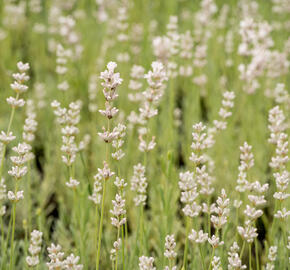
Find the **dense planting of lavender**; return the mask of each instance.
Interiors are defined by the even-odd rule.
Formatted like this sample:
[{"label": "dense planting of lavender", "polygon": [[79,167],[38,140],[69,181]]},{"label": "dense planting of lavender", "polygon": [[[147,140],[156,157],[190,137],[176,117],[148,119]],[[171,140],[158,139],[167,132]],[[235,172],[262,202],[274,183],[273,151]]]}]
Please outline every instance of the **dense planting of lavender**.
[{"label": "dense planting of lavender", "polygon": [[290,0],[201,0],[195,1],[179,0],[8,0],[0,3],[0,270],[46,269],[51,270],[136,270],[239,270],[243,269],[258,270],[288,269],[290,261],[289,198],[289,159],[290,97],[289,92],[290,72]]}]

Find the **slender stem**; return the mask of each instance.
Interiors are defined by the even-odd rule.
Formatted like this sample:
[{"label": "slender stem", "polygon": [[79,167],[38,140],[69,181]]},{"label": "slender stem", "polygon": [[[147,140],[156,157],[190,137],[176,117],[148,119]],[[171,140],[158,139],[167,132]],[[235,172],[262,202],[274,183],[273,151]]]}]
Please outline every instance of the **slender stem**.
[{"label": "slender stem", "polygon": [[190,218],[188,217],[186,217],[186,232],[185,247],[184,252],[183,265],[182,269],[186,270],[184,269],[186,269],[187,260],[188,246],[188,237],[190,226]]},{"label": "slender stem", "polygon": [[[85,258],[84,254],[83,241],[83,232],[81,224],[81,219],[79,211],[79,204],[77,198],[77,191],[74,187],[73,192],[74,206],[75,214],[74,212],[75,220],[75,226],[76,230],[78,228],[80,233],[79,238],[80,251],[81,259],[84,260]],[[76,242],[78,241],[76,240],[75,240]],[[76,238],[77,240],[77,237]]]},{"label": "slender stem", "polygon": [[16,202],[13,203],[12,216],[12,232],[11,239],[10,256],[10,265],[9,269],[11,270],[13,269],[13,265],[14,249],[14,241],[15,225],[16,208]]},{"label": "slender stem", "polygon": [[[16,212],[16,202],[13,203],[12,216],[12,230],[11,239],[10,256],[10,265],[9,269],[11,270],[13,269],[14,245],[15,226]],[[18,186],[18,181],[16,178],[15,191],[15,196],[17,196]]]},{"label": "slender stem", "polygon": [[[95,237],[96,249],[96,253],[97,255],[98,245],[98,226],[95,226]],[[96,204],[95,211],[95,224],[98,224],[98,215],[99,217],[98,212],[98,208]]]},{"label": "slender stem", "polygon": [[[25,249],[24,254],[25,258],[27,257],[28,243],[28,229],[27,224],[24,224],[25,239]],[[26,263],[25,265],[25,269],[28,269],[28,265]]]},{"label": "slender stem", "polygon": [[[276,227],[276,220],[277,220],[274,216],[273,219],[272,225],[270,231],[270,235],[269,233],[268,238],[270,238],[269,241],[270,245],[271,243],[270,239],[275,239]],[[275,204],[274,213],[273,215],[277,212],[278,208],[278,202],[279,201],[275,200]]]},{"label": "slender stem", "polygon": [[203,270],[205,270],[205,267],[204,256],[203,256],[201,244],[198,245],[201,258],[202,264],[202,266]]},{"label": "slender stem", "polygon": [[122,226],[122,258],[123,270],[125,270],[125,249],[124,234],[124,226]]},{"label": "slender stem", "polygon": [[105,197],[106,189],[106,180],[103,180],[103,190],[102,199],[101,214],[99,226],[98,244],[97,254],[96,267],[97,270],[99,269],[100,252],[101,245],[102,231],[103,222],[104,208]]},{"label": "slender stem", "polygon": [[143,205],[140,205],[140,239],[141,253],[143,253],[144,249],[144,242],[143,244],[144,240],[143,242],[144,236],[144,225],[143,227],[144,219],[144,211],[143,207],[144,209]]},{"label": "slender stem", "polygon": [[252,270],[252,264],[251,260],[252,260],[251,248],[251,244],[249,244],[249,269]]},{"label": "slender stem", "polygon": [[[237,206],[236,211],[236,215],[235,226],[237,229],[238,223],[239,215],[238,217],[239,213],[239,209]],[[237,241],[238,234],[238,230],[236,229],[235,237]]]},{"label": "slender stem", "polygon": [[31,229],[31,198],[31,165],[30,160],[27,165],[28,165],[27,182],[27,208],[28,222],[27,227],[28,225],[28,232],[30,235]]},{"label": "slender stem", "polygon": [[[11,231],[12,217],[12,215],[10,215],[10,217],[8,227],[7,237],[6,237],[4,250],[7,250],[9,240]],[[3,254],[3,257],[1,263],[1,268],[0,268],[1,270],[3,269],[3,265],[7,264],[6,263],[7,256],[7,252]]]},{"label": "slender stem", "polygon": [[210,270],[212,267],[212,261],[214,256],[215,250],[215,248],[213,248],[211,257],[208,270]]},{"label": "slender stem", "polygon": [[[101,243],[103,224],[104,206],[106,190],[106,179],[104,179],[103,182],[103,192],[102,197],[101,214],[99,226],[98,242],[97,247],[97,253],[96,266],[96,270],[100,269],[99,268],[100,254]],[[109,146],[107,142],[106,145],[106,161],[108,165],[109,159]],[[110,120],[111,119],[107,118],[107,131],[110,132]]]},{"label": "slender stem", "polygon": [[0,216],[1,230],[1,248],[3,252],[4,250],[4,229],[3,218],[4,217]]},{"label": "slender stem", "polygon": [[[118,268],[118,252],[116,249],[116,255],[115,270],[119,269]],[[117,238],[117,242],[119,240],[120,232],[120,227],[118,227]],[[123,243],[122,244],[123,246]]]},{"label": "slender stem", "polygon": [[[2,177],[2,173],[3,169],[4,161],[6,150],[6,144],[4,144],[2,149],[2,153],[0,167],[0,180]],[[9,133],[11,128],[14,117],[15,111],[15,107],[12,107],[12,111],[11,112],[9,121],[7,130],[7,134]],[[19,93],[17,93],[16,98],[16,102],[19,98]]]},{"label": "slender stem", "polygon": [[210,199],[208,195],[207,203],[208,207],[208,212],[209,210],[208,215],[208,220],[207,218],[208,222],[208,234],[210,238],[211,236],[211,228],[210,213]]},{"label": "slender stem", "polygon": [[260,270],[259,260],[258,245],[257,238],[255,238],[255,250],[256,264],[256,269],[259,270]]},{"label": "slender stem", "polygon": [[240,259],[242,260],[242,258],[245,246],[245,241],[243,241],[243,243],[240,255]]}]

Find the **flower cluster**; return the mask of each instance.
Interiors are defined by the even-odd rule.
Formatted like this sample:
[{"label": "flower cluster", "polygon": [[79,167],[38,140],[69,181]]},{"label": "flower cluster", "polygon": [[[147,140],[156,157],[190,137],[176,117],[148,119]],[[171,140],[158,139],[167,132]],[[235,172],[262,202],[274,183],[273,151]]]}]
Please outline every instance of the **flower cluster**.
[{"label": "flower cluster", "polygon": [[218,230],[227,223],[228,219],[229,211],[229,201],[230,201],[227,197],[226,193],[224,189],[222,189],[221,194],[221,196],[217,198],[216,205],[217,205],[214,210],[214,211],[217,215],[218,216],[212,215],[211,217],[211,221],[216,229]]},{"label": "flower cluster", "polygon": [[266,268],[264,269],[269,270],[273,270],[275,266],[275,264],[274,266],[276,260],[277,254],[277,246],[270,246],[268,256],[268,263],[266,264]]},{"label": "flower cluster", "polygon": [[211,238],[208,238],[208,241],[210,245],[211,245],[213,249],[218,248],[216,247],[220,246],[224,244],[224,241],[220,241],[220,238],[214,235],[213,234]]},{"label": "flower cluster", "polygon": [[267,66],[271,54],[269,50],[273,45],[273,41],[270,35],[272,29],[270,25],[266,22],[255,22],[252,17],[248,17],[240,22],[240,33],[242,41],[238,48],[239,54],[245,56],[249,58],[248,64],[240,64],[239,67],[240,74],[240,78],[244,83],[244,91],[250,94],[254,93],[259,86],[258,78],[262,75]]},{"label": "flower cluster", "polygon": [[234,92],[227,91],[223,93],[223,95],[222,106],[219,111],[219,115],[221,118],[221,120],[214,120],[213,122],[215,127],[217,131],[226,129],[227,125],[226,119],[232,115],[232,113],[230,110],[233,108],[234,104],[233,99],[234,101],[235,96]]},{"label": "flower cluster", "polygon": [[110,210],[110,212],[113,216],[112,218],[111,216],[111,221],[112,225],[118,228],[119,228],[126,223],[126,219],[127,218],[123,217],[126,213],[125,206],[125,201],[120,194],[116,194],[115,199],[116,200],[112,200],[113,206],[113,210]]},{"label": "flower cluster", "polygon": [[204,243],[204,242],[208,241],[208,233],[204,233],[203,230],[201,230],[198,232],[193,229],[192,230],[188,237],[189,239],[190,240],[198,244]]},{"label": "flower cluster", "polygon": [[143,205],[145,205],[147,197],[146,192],[148,184],[145,175],[145,167],[139,163],[133,167],[134,171],[133,178],[132,176],[131,183],[131,190],[136,192],[137,193],[134,198],[134,202],[136,206]]},{"label": "flower cluster", "polygon": [[284,123],[285,117],[282,110],[280,110],[279,106],[277,106],[270,110],[269,115],[269,128],[271,132],[269,140],[269,142],[275,144],[276,148],[275,150],[276,154],[276,156],[271,157],[270,167],[271,167],[276,170],[283,170],[289,160],[288,151],[288,136],[289,135],[284,132],[286,128],[285,124]]},{"label": "flower cluster", "polygon": [[[67,72],[68,71],[67,64],[69,58],[71,58],[71,50],[67,49],[66,51],[61,44],[58,44],[56,52],[56,57],[57,55],[56,62],[57,64],[56,69],[56,73],[60,76],[64,76]],[[67,80],[63,80],[62,82],[59,82],[57,86],[58,90],[63,91],[67,91],[69,87]]]},{"label": "flower cluster", "polygon": [[198,216],[198,215],[201,210],[201,206],[198,205],[195,201],[199,194],[197,190],[197,184],[195,179],[194,178],[194,174],[191,172],[187,171],[179,174],[179,187],[181,191],[181,202],[186,205],[182,209],[185,215],[190,217],[194,217]]},{"label": "flower cluster", "polygon": [[156,270],[156,269],[153,264],[154,264],[154,258],[152,257],[141,256],[139,259],[139,269],[142,270]]},{"label": "flower cluster", "polygon": [[[117,41],[119,42],[118,46],[125,46],[121,44],[126,44],[127,41],[128,43],[129,37],[128,33],[127,35],[128,25],[129,27],[128,20],[128,10],[126,6],[121,6],[123,7],[118,8],[117,20],[116,25],[117,30],[118,28]],[[120,62],[128,62],[130,58],[128,52],[124,51],[120,52],[119,52],[117,56],[117,60]]]},{"label": "flower cluster", "polygon": [[[120,78],[120,74],[114,72],[117,65],[115,62],[109,62],[107,65],[107,70],[101,73],[100,78],[104,81],[100,84],[103,86],[103,93],[106,101],[105,104],[106,109],[104,110],[99,110],[100,113],[108,119],[108,121],[114,117],[118,112],[119,110],[115,107],[113,106],[113,102],[118,96],[117,91],[117,87],[121,84],[123,80]],[[120,131],[116,129],[110,130],[109,124],[106,130],[104,126],[103,128],[103,132],[99,132],[98,134],[106,143],[110,143],[114,140],[117,140],[118,136],[120,137],[120,132],[122,133],[123,130]]]},{"label": "flower cluster", "polygon": [[116,174],[114,172],[110,170],[108,163],[104,161],[103,163],[104,165],[103,169],[98,168],[98,172],[94,177],[94,182],[93,193],[88,198],[96,204],[100,204],[102,197],[101,193],[102,187],[102,181],[107,181]]},{"label": "flower cluster", "polygon": [[[285,201],[290,195],[287,191],[289,184],[289,172],[286,166],[289,161],[288,150],[289,143],[288,140],[288,135],[286,132],[287,127],[284,122],[285,117],[283,112],[278,105],[269,111],[269,124],[268,126],[271,133],[268,141],[275,145],[275,151],[276,155],[272,157],[270,163],[269,162],[270,167],[277,171],[273,173],[276,184],[277,189],[273,196],[277,200],[281,202]],[[285,219],[290,213],[286,208],[283,208],[274,213],[274,218]]]},{"label": "flower cluster", "polygon": [[19,99],[19,96],[28,90],[28,86],[24,84],[29,80],[29,77],[26,72],[28,71],[30,67],[28,63],[17,62],[17,67],[19,71],[18,73],[13,73],[13,75],[12,75],[15,80],[10,86],[11,86],[12,90],[16,92],[16,96],[15,98],[11,96],[10,97],[6,99],[8,104],[9,104],[13,107],[23,107],[25,103],[26,102],[22,99]]},{"label": "flower cluster", "polygon": [[120,160],[124,157],[125,154],[121,148],[122,147],[124,143],[124,139],[123,139],[126,134],[125,132],[126,130],[126,126],[122,124],[118,124],[114,129],[115,134],[116,132],[116,137],[114,138],[112,142],[112,146],[115,150],[116,151],[111,154],[113,158],[114,159],[119,161]]},{"label": "flower cluster", "polygon": [[15,178],[17,180],[19,180],[25,176],[27,172],[27,166],[24,165],[28,162],[30,155],[29,155],[31,148],[31,146],[25,143],[19,143],[18,145],[12,148],[12,149],[16,154],[17,152],[17,156],[11,156],[10,158],[13,164],[11,170],[8,171],[8,174]]},{"label": "flower cluster", "polygon": [[118,240],[113,243],[113,249],[111,249],[110,254],[110,258],[112,262],[116,261],[117,254],[121,247],[122,242],[120,238],[118,238]]},{"label": "flower cluster", "polygon": [[75,141],[76,139],[76,135],[80,132],[77,126],[80,120],[80,111],[82,106],[82,102],[78,101],[70,103],[68,108],[61,108],[59,101],[52,101],[51,105],[54,110],[54,113],[57,117],[57,122],[61,125],[62,141],[62,145],[61,150],[63,153],[62,157],[62,161],[69,167],[75,162],[76,155],[79,149]]},{"label": "flower cluster", "polygon": [[246,266],[241,264],[243,263],[242,262],[240,257],[238,253],[240,249],[237,243],[235,241],[232,246],[230,248],[230,252],[228,252],[228,269],[231,270],[239,270],[246,269]]},{"label": "flower cluster", "polygon": [[246,220],[245,223],[245,227],[239,226],[237,228],[238,232],[241,236],[243,240],[247,241],[248,243],[252,243],[257,236],[258,236],[257,229],[251,225],[253,223],[249,220]]},{"label": "flower cluster", "polygon": [[36,120],[35,121],[36,117],[35,108],[33,100],[27,100],[26,111],[26,116],[25,123],[23,129],[22,138],[23,136],[23,141],[27,143],[30,143],[35,140],[35,134],[37,127],[38,124]]},{"label": "flower cluster", "polygon": [[215,270],[219,270],[221,266],[221,261],[220,257],[216,256],[214,256],[212,262],[212,269]]},{"label": "flower cluster", "polygon": [[246,142],[244,142],[243,146],[240,146],[240,152],[241,150],[240,159],[239,174],[238,176],[236,190],[240,192],[245,192],[250,187],[249,182],[247,179],[247,176],[248,170],[254,166],[254,157],[251,150],[252,150],[252,146],[248,145],[248,143]]},{"label": "flower cluster", "polygon": [[[167,235],[165,239],[165,249],[164,256],[168,259],[170,263],[168,264],[172,265],[174,262],[175,257],[176,259],[177,253],[175,251],[176,243],[174,237],[174,235]],[[164,270],[177,270],[177,266],[171,266],[173,267],[166,266]]]},{"label": "flower cluster", "polygon": [[6,212],[6,208],[5,205],[2,205],[2,201],[5,201],[7,197],[7,192],[6,194],[7,190],[6,188],[5,179],[3,178],[1,178],[0,183],[0,217],[4,216]]},{"label": "flower cluster", "polygon": [[180,58],[183,59],[183,63],[179,68],[179,72],[180,76],[188,77],[192,76],[193,72],[192,64],[193,52],[193,45],[194,43],[193,38],[190,31],[189,30],[184,33],[180,35]]},{"label": "flower cluster", "polygon": [[[148,73],[144,75],[145,80],[146,79],[149,86],[143,93],[144,97],[143,103],[139,109],[141,122],[144,126],[148,121],[150,119],[158,114],[158,109],[156,108],[160,101],[163,95],[164,87],[164,83],[167,79],[166,72],[165,72],[163,64],[159,62],[153,62],[151,65],[152,69]],[[148,127],[146,128],[141,128],[138,130],[139,134],[139,150],[143,152],[147,152],[151,150],[155,147],[155,138],[153,135],[150,142],[148,137],[149,129]],[[146,138],[145,140],[143,139],[144,135]]]},{"label": "flower cluster", "polygon": [[33,267],[39,264],[39,255],[41,251],[42,237],[43,233],[39,231],[35,230],[34,229],[31,233],[30,245],[28,250],[30,254],[31,255],[26,257],[26,261],[29,267]]},{"label": "flower cluster", "polygon": [[144,78],[144,73],[145,71],[143,67],[142,66],[134,65],[132,66],[130,76],[131,78],[129,82],[128,88],[134,91],[134,93],[129,93],[128,95],[128,99],[132,102],[141,102],[143,99],[143,95],[138,91],[142,88],[143,84],[141,80],[142,79]]},{"label": "flower cluster", "polygon": [[64,254],[61,250],[63,249],[60,245],[56,245],[52,243],[50,247],[47,248],[48,254],[49,259],[50,257],[50,261],[46,264],[49,270],[82,270],[84,265],[78,264],[80,257],[73,254],[70,254],[68,257],[64,258]]}]

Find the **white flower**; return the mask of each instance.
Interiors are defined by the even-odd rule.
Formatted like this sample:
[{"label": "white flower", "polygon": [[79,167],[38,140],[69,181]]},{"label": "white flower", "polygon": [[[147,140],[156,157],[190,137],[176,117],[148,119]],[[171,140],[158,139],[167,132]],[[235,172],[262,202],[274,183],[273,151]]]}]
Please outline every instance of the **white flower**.
[{"label": "white flower", "polygon": [[164,256],[168,258],[170,261],[170,259],[174,259],[177,255],[177,254],[174,250],[176,246],[176,241],[175,243],[174,235],[167,235],[165,239],[165,249],[166,249],[164,253]]},{"label": "white flower", "polygon": [[16,195],[14,192],[10,191],[8,191],[8,199],[13,202],[18,202],[20,200],[24,199],[24,191],[17,191]]},{"label": "white flower", "polygon": [[70,254],[63,262],[63,266],[65,270],[81,270],[83,269],[83,265],[79,264],[78,263],[80,259],[80,257],[78,256],[73,255],[75,254]]},{"label": "white flower", "polygon": [[218,248],[216,247],[220,246],[224,244],[224,241],[220,241],[219,237],[217,237],[214,235],[210,238],[208,238],[208,241],[210,245],[212,245],[213,248]]},{"label": "white flower", "polygon": [[203,232],[201,229],[198,233],[193,229],[192,230],[192,231],[188,238],[192,241],[193,241],[197,243],[203,243],[207,241],[208,239],[208,234]]},{"label": "white flower", "polygon": [[221,262],[220,257],[214,256],[212,262],[212,269],[215,270],[219,270],[221,265]]},{"label": "white flower", "polygon": [[246,226],[244,227],[238,226],[237,229],[239,234],[241,235],[242,239],[246,240],[248,243],[252,243],[254,240],[258,235],[256,231],[258,230],[256,228],[251,226],[249,221],[247,221],[245,222]]},{"label": "white flower", "polygon": [[3,131],[1,131],[0,136],[0,142],[4,143],[2,144],[7,144],[14,140],[17,137],[15,136],[14,136],[12,132],[6,133]]},{"label": "white flower", "polygon": [[104,165],[103,169],[98,168],[98,173],[104,180],[108,180],[110,178],[114,175],[115,175],[115,173],[111,171],[108,164],[104,161],[103,163]]},{"label": "white flower", "polygon": [[100,84],[104,87],[103,92],[106,100],[109,101],[116,99],[118,96],[116,93],[116,88],[122,83],[123,79],[120,78],[120,74],[118,73],[114,73],[114,71],[117,66],[118,65],[114,62],[109,62],[107,65],[107,70],[101,73],[100,78],[105,82],[103,82]]},{"label": "white flower", "polygon": [[3,177],[0,181],[0,201],[5,200],[7,196],[6,193],[6,187],[5,180]]},{"label": "white flower", "polygon": [[153,257],[149,257],[143,256],[139,258],[139,269],[142,270],[155,270],[157,269],[153,266],[154,262],[154,258]]},{"label": "white flower", "polygon": [[274,217],[280,219],[285,219],[290,215],[290,211],[286,211],[288,210],[285,208],[281,209],[283,210],[278,210],[277,213],[274,214]]},{"label": "white flower", "polygon": [[17,68],[18,68],[20,72],[24,72],[28,70],[29,70],[30,66],[29,67],[29,63],[25,63],[24,65],[24,63],[20,61],[20,62],[17,63]]},{"label": "white flower", "polygon": [[121,216],[123,216],[126,214],[125,205],[125,201],[120,194],[116,194],[115,199],[116,200],[112,200],[113,206],[113,210],[110,210],[110,213],[115,217],[111,217],[111,221],[112,225],[119,228],[120,227],[126,223],[126,218]]},{"label": "white flower", "polygon": [[133,177],[131,179],[131,190],[137,192],[136,197],[135,195],[134,201],[136,206],[141,205],[145,205],[147,196],[146,193],[148,183],[145,175],[145,167],[139,163],[133,167],[134,171]]},{"label": "white flower", "polygon": [[13,177],[14,177],[19,180],[20,179],[24,176],[26,175],[27,171],[28,170],[26,166],[22,167],[14,166],[11,168],[12,169],[8,171],[8,174],[12,176]]},{"label": "white flower", "polygon": [[25,105],[25,101],[22,99],[17,99],[13,97],[10,97],[6,99],[7,103],[13,107],[23,107]]},{"label": "white flower", "polygon": [[258,219],[261,215],[262,217],[263,211],[259,209],[259,210],[254,209],[256,208],[251,207],[248,205],[246,205],[246,210],[245,208],[244,213],[249,219],[254,220]]},{"label": "white flower", "polygon": [[74,189],[81,183],[75,179],[74,180],[71,176],[69,182],[66,182],[66,186],[68,186],[70,188]]},{"label": "white flower", "polygon": [[151,66],[152,68],[152,72],[151,70],[146,74],[144,76],[145,79],[147,79],[147,82],[152,89],[159,89],[162,85],[164,81],[168,80],[164,68],[163,63],[155,61],[157,62],[152,62]]},{"label": "white flower", "polygon": [[42,237],[43,233],[39,231],[35,230],[34,229],[31,233],[30,245],[28,250],[31,256],[27,256],[26,259],[28,266],[33,267],[39,264],[39,254],[41,251]]}]

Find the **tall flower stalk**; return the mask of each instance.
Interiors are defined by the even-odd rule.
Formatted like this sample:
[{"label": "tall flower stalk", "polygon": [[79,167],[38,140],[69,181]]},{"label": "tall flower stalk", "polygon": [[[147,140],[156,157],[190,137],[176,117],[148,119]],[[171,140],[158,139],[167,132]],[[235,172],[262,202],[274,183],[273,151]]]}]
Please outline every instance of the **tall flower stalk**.
[{"label": "tall flower stalk", "polygon": [[104,81],[100,84],[103,86],[103,92],[105,99],[105,110],[99,110],[100,113],[107,118],[107,128],[103,127],[103,132],[99,132],[98,134],[103,140],[106,144],[106,160],[104,163],[104,174],[102,174],[103,182],[102,191],[103,189],[101,208],[101,213],[98,232],[97,244],[96,265],[96,269],[99,270],[100,260],[100,256],[102,233],[103,221],[106,190],[106,183],[113,174],[110,170],[108,165],[109,161],[109,144],[113,141],[117,139],[120,133],[117,129],[111,129],[110,120],[118,113],[118,109],[113,106],[113,102],[118,96],[117,91],[117,87],[124,81],[120,78],[120,74],[114,72],[117,65],[115,62],[109,62],[107,65],[107,70],[101,73],[100,78]]},{"label": "tall flower stalk", "polygon": [[0,137],[0,141],[2,145],[1,153],[0,168],[0,179],[2,178],[4,161],[5,157],[7,144],[11,142],[11,141],[15,139],[15,137],[11,131],[11,128],[13,121],[16,108],[25,106],[25,102],[24,100],[20,98],[20,95],[24,93],[28,90],[28,86],[24,84],[29,80],[29,77],[26,72],[28,71],[30,67],[28,63],[17,62],[17,67],[19,72],[12,75],[15,80],[11,85],[10,85],[12,89],[16,94],[15,98],[11,96],[6,99],[7,103],[12,107],[11,114],[10,114],[8,126],[6,132],[2,131],[1,132]]}]

